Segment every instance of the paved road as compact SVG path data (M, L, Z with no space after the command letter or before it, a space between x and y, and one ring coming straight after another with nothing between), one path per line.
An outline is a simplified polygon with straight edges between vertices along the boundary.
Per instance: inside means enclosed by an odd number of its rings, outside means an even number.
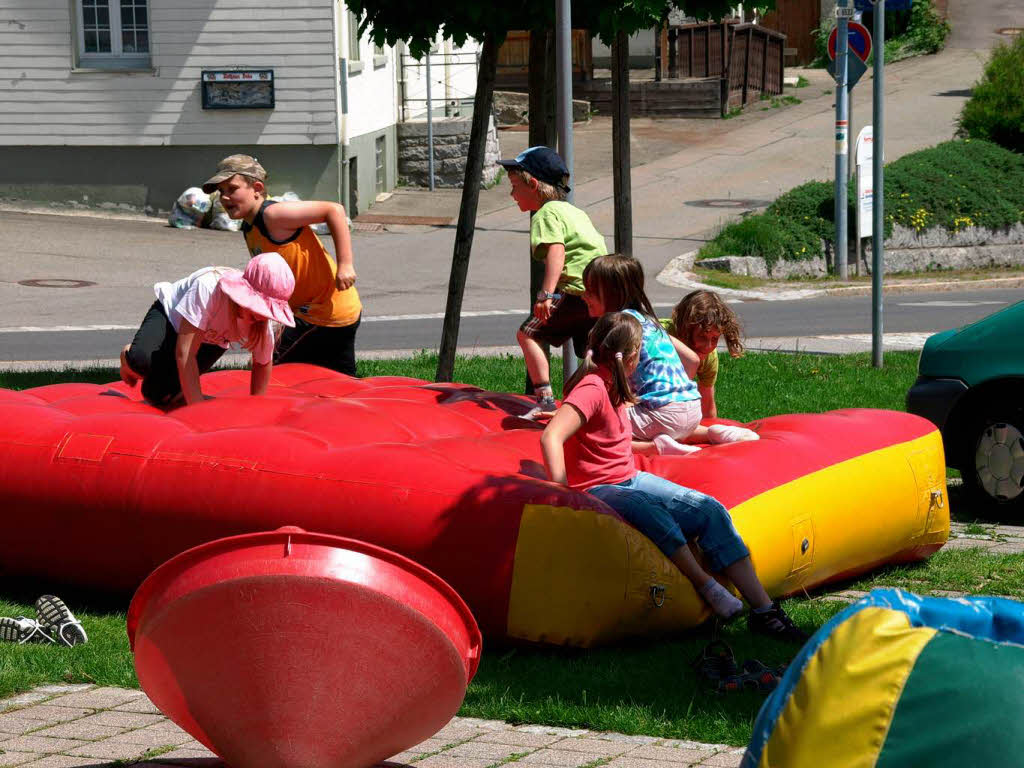
M870 333L870 297L826 297L794 302L748 302L733 304L749 336L793 339L793 346L807 349L806 337ZM885 329L887 333L928 333L969 323L1020 299L1020 291L993 290L958 293L927 293L888 297L886 302ZM128 323L108 330L89 329L75 330L21 330L19 326L0 328L0 361L74 361L112 359L123 344L131 339L135 325ZM358 333L357 346L358 351L435 349L440 339L441 311L432 314L380 316L367 315ZM468 314L462 320L459 346L467 354L478 348L504 347L514 344L514 333L525 312L514 308ZM668 316L671 305L658 303L658 311Z

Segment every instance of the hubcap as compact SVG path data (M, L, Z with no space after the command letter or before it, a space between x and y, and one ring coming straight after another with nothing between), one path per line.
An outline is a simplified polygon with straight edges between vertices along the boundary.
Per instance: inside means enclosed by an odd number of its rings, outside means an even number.
M975 465L979 483L989 496L999 501L1012 501L1024 492L1024 436L1013 424L997 423L987 427L980 437L976 450Z

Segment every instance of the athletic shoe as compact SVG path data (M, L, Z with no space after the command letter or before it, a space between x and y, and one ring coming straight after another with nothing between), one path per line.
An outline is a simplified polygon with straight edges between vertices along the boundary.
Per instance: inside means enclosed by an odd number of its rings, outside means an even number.
M47 634L36 620L23 617L12 618L3 616L0 620L0 641L22 644L31 643L54 643L53 637Z
M809 639L809 635L795 625L790 617L786 614L777 601L773 601L769 609L763 611L751 610L748 614L748 627L751 632L802 645Z
M52 635L54 640L66 646L70 647L87 642L88 638L82 625L76 618L61 599L52 595L43 595L36 601L35 606L40 625L46 631Z

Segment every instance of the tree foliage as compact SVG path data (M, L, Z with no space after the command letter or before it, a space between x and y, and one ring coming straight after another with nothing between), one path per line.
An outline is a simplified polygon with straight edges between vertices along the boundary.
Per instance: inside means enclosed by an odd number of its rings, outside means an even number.
M361 19L360 30L369 30L376 45L392 45L404 40L415 58L424 55L439 33L461 46L469 37L481 39L490 31L501 41L509 29L549 29L554 25L555 0L506 0L494 4L473 0L449 0L433 3L416 0L348 0L348 7ZM733 0L686 0L680 3L669 0L572 0L573 27L588 29L609 45L620 28L630 34L660 25L674 6L696 18L720 18L729 14ZM774 8L773 1L761 5Z

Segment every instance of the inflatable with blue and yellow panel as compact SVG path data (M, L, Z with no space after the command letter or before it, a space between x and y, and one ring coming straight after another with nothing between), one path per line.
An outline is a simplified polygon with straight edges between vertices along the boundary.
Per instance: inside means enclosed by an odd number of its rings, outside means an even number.
M539 444L540 426L521 417L533 405L527 398L465 386L391 377L356 379L307 365L276 366L268 395L249 398L247 371L219 371L203 376L203 390L215 398L164 414L124 385L59 384L19 392L0 390L0 506L5 524L0 543L0 571L130 593L160 564L191 547L229 536L295 525L305 530L357 539L404 555L442 576L467 602L484 633L492 638L581 646L609 643L626 637L675 633L705 621L709 611L692 586L651 542L594 497L546 481ZM689 457L638 457L638 466L715 496L730 510L764 585L774 595L787 595L887 563L923 559L947 541L949 520L941 436L930 422L903 412L851 410L767 418L749 425L761 435L759 441L713 446Z
M741 768L859 768L1009 766L1024 763L1024 604L1007 599L987 597L953 599L922 597L899 590L877 589L833 618L806 643L762 708Z

